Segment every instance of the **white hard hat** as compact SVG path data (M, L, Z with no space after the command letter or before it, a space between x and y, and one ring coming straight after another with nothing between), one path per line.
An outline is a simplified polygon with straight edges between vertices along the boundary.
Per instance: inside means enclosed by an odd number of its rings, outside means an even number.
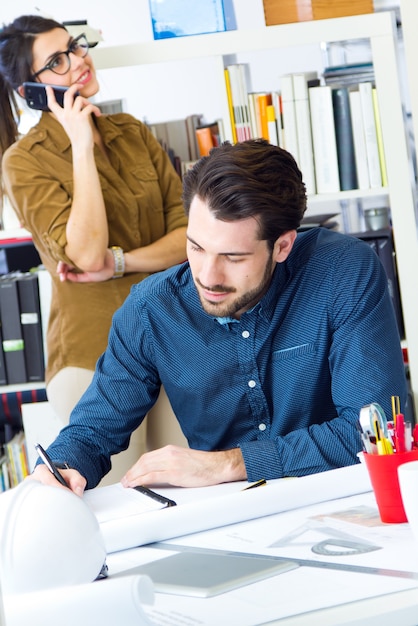
M53 486L46 485L34 480L25 480L18 486L0 495L0 579L3 593L21 593L68 585L92 582L100 573L105 562L106 554L104 542L97 519L82 499L69 490Z

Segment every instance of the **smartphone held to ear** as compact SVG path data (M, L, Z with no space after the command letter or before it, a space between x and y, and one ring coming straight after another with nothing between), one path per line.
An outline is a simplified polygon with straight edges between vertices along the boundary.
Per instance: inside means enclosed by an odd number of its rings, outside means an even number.
M27 82L23 83L25 99L29 107L32 109L44 111L50 111L47 101L46 86L45 84L36 82ZM51 85L57 102L63 108L63 100L65 92L68 90L68 87L56 86ZM80 94L77 91L75 97Z

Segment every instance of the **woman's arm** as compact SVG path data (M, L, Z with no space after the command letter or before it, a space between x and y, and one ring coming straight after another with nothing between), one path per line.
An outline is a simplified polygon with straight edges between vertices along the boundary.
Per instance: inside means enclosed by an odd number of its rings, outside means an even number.
M125 273L142 272L151 273L163 270L175 264L180 263L186 259L186 227L181 227L167 234L157 241L147 246L124 253L125 265ZM61 281L77 282L81 283L92 282L99 282L111 279L115 273L115 259L112 252L109 248L106 254L104 267L100 270L96 272L75 272L73 268L63 262L59 262L57 268L57 272L60 276Z
M67 243L64 251L77 267L85 271L97 271L102 269L104 264L108 242L108 228L106 212L101 186L94 155L95 143L100 146L100 136L94 124L94 115L99 116L101 111L86 99L80 96L74 98L75 85L69 89L64 98L64 107L59 106L56 102L51 89L48 89L48 104L52 113L62 126L70 140L72 149L74 194L70 213L66 227L66 233Z

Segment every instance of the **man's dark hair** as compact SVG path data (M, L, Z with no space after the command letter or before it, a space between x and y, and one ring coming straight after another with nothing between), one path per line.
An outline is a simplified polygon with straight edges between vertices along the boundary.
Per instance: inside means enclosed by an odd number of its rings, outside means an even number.
M205 202L219 220L232 221L255 217L260 224L259 235L260 240L266 240L271 249L279 236L287 231L297 229L306 210L306 189L302 179L302 175L292 155L284 149L270 144L265 139L254 139L232 145L227 142L211 150L209 155L200 159L192 169L188 171L183 180L183 198L186 214L189 214L191 202L196 195Z

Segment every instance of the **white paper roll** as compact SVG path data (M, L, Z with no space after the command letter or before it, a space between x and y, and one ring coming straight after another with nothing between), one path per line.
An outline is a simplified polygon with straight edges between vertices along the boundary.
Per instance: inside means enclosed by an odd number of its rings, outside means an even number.
M125 626L153 626L151 622L144 611L143 604L154 604L154 595L152 582L149 577L136 575L99 580L88 584L61 587L23 594L16 593L4 595L4 605L7 626L21 626L25 624L32 626L90 626L94 625L107 626L114 626L118 624Z

